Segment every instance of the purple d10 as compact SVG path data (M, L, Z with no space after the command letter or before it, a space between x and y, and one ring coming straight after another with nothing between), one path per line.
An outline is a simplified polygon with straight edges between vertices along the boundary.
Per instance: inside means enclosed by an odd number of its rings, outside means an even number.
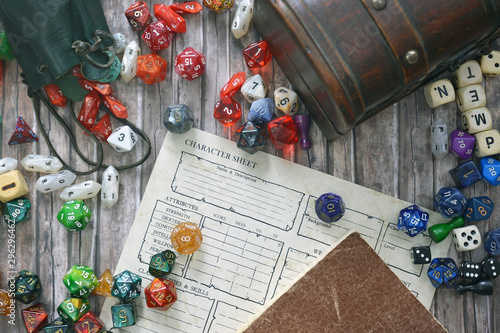
M398 222L397 227L411 237L413 237L418 234L426 230L429 217L429 214L425 212L419 207L416 205L412 205L408 207L401 210L399 214Z
M248 114L248 121L250 121L256 125L260 125L270 122L274 114L274 104L270 98L264 98L256 101L251 104L250 110Z
M464 160L471 158L473 153L476 140L474 136L467 133L463 131L457 129L452 132L450 136L449 150L458 157Z
M434 258L429 266L428 271L428 276L433 286L437 288L444 286L447 288L452 288L458 281L459 275L459 271L455 262L452 258Z
M485 157L480 160L480 166L479 168L481 173L484 180L491 185L495 186L500 184L500 161L497 160L491 157Z
M455 183L459 188L463 188L468 187L472 185L482 179L482 176L474 162L472 160L465 163L450 171L450 175L451 175Z
M492 230L486 233L484 237L484 246L486 251L491 255L496 256L500 255L500 228Z
M293 116L292 118L297 127L300 138L300 148L303 150L307 150L311 148L311 143L308 137L308 133L310 126L311 119L310 115L296 115L298 116Z
M444 187L439 190L433 202L434 206L441 215L446 218L458 217L463 213L465 209L467 204L467 200L465 196L461 193L459 189L454 187Z
M339 220L343 216L345 212L345 205L343 199L338 195L331 193L325 193L319 197L316 201L315 206L315 210L318 217L323 221L329 223L335 222Z

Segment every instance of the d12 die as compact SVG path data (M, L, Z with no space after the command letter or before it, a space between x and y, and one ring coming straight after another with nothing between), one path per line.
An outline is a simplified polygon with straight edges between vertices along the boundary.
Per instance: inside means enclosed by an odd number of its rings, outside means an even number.
M486 131L480 132L475 134L476 142L475 155L480 158L482 157L500 154L500 132L495 129L491 129Z
M137 66L138 57L142 54L139 46L135 40L126 46L122 60L122 65L120 73L125 82L129 82L131 80L136 76Z
M339 220L344 215L345 211L345 204L341 196L333 193L325 193L318 198L315 203L315 211L318 217L323 221L329 223L335 222Z
M258 73L245 81L241 88L241 92L247 101L250 103L254 102L256 100L261 99L265 97L267 92L267 89L262 78Z
M500 161L497 160L491 157L485 157L480 160L480 169L482 176L485 181L491 185L495 186L500 184Z
M150 54L138 56L137 64L137 68L136 75L147 84L151 84L159 82L165 80L167 68L167 62L156 53L152 53Z
M73 329L76 333L88 333L101 332L102 329L104 329L105 325L103 321L93 312L92 311L88 311L76 324Z
M72 322L76 322L82 318L90 309L90 303L88 299L82 298L67 298L58 306L57 311L60 317L64 319Z
M498 51L493 50L489 54L481 56L481 70L483 74L483 75L490 76L496 76L500 75L500 52Z
M146 287L145 291L146 303L149 308L153 308L158 310L165 311L169 309L173 305L177 299L177 296L175 284L171 281L164 279L160 278L156 278Z
M397 227L411 237L413 237L422 232L426 230L429 218L429 214L425 212L419 207L416 205L412 205L400 211L398 220Z
M97 295L101 296L110 297L112 296L111 291L112 293L113 281L113 277L109 269L106 269L103 274L102 274L98 280L98 284L97 286L92 293L92 295Z
M455 101L455 92L452 84L450 80L446 79L442 79L429 84L424 87L424 95L429 107L434 108L441 105Z
M478 62L474 60L471 60L466 62L459 66L458 70L456 70L453 74L455 81L457 87L459 88L470 85L475 84L480 84L483 79L483 75L481 69L481 67Z
M29 154L22 159L21 163L26 170L34 172L53 173L59 171L63 166L61 162L57 157L41 155Z
M268 45L266 41L259 42L253 43L246 47L243 51L244 58L248 67L251 69L262 68L272 59L272 55Z
M248 115L248 120L257 125L263 125L271 121L274 114L274 104L270 98L264 98L256 101L251 104L250 109Z
M118 171L113 166L109 166L103 173L102 178L101 203L108 208L111 208L118 201L119 191L119 181L120 179Z
M298 142L298 130L296 125L293 120L288 114L284 116L273 120L268 123L268 131L269 137L276 149L282 149L290 145L294 144Z
M19 223L27 220L30 218L31 210L31 203L28 199L24 198L19 198L10 201L5 204L4 209L4 221L8 224L14 223Z
M133 149L133 148L138 141L138 137L136 133L128 126L122 126L117 128L116 128L108 138L108 142L116 151L121 152L127 152Z
M240 2L236 11L231 27L232 32L235 38L238 39L245 35L247 33L253 16L254 0L245 0Z
M428 232L431 238L434 242L438 243L445 239L453 229L461 227L465 224L465 220L461 217L454 217L450 222L446 223L436 224L429 227Z
M231 126L241 118L241 107L239 103L230 97L227 96L217 102L214 108L214 118L222 124L227 127Z
M60 195L60 198L66 201L73 200L83 200L91 198L97 195L99 191L100 191L102 187L99 183L92 180L89 180L82 183L75 184L68 187L63 190Z
M298 98L297 94L293 91L284 87L280 87L275 90L274 95L275 104L277 109L285 113L285 114L294 115L298 112Z
M458 108L463 112L472 109L486 106L486 97L484 89L481 84L473 84L460 88L456 91L457 101Z
M484 276L485 275L489 278L493 279L497 278L500 274L500 261L494 258L487 256L482 260L481 265L481 270Z
M466 208L467 200L465 196L455 187L444 187L439 190L433 202L434 206L441 215L446 218L456 217L461 215Z
M154 4L154 12L155 16L158 20L162 21L175 33L186 33L186 23L184 19L171 8L164 4Z
M190 81L195 79L202 75L205 71L205 65L206 63L205 56L200 52L191 47L189 47L176 56L175 63L175 72L182 77Z
M63 283L68 289L70 293L73 297L86 298L91 295L92 291L97 287L98 283L97 279L93 271L90 267L81 265L73 265L63 278Z
M481 268L480 263L472 262L462 262L460 265L460 274L461 278L465 280L469 283L471 283L476 281L480 278Z
M436 158L440 159L444 157L448 152L448 135L447 126L445 122L440 118L432 124L431 129L431 148L432 152Z
M48 84L44 86L44 89L52 104L57 106L64 107L65 107L67 103L67 99L66 98L63 94L61 90L57 85L53 84Z
M470 134L474 134L491 129L493 125L492 117L490 111L484 107L480 107L482 108L477 108L466 111L462 113L462 126L463 130Z
M477 248L481 246L481 236L477 226L473 225L457 228L452 231L452 237L457 251L469 251Z
M88 93L83 102L80 111L78 118L79 121L85 128L90 129L94 124L96 120L97 116L101 103L101 99L96 91L93 90Z
M107 108L118 118L126 119L128 116L128 111L126 107L115 97L111 95L107 96L103 96L103 102L106 107Z
M463 188L468 187L472 185L482 179L481 173L479 171L477 167L473 161L469 161L454 169L450 170L450 174L455 183L459 188Z
M43 328L48 322L48 315L43 305L39 303L23 310L22 309L22 314L25 326L28 333L35 333L40 332Z
M454 130L450 135L449 150L458 157L464 160L468 159L473 156L474 148L476 140L474 136L471 135L460 130Z
M234 4L234 0L203 0L203 4L211 10L218 14L226 11L232 8Z
M89 222L91 217L91 212L87 206L80 200L72 200L64 203L62 207L57 216L58 221L69 231L81 231L85 229Z
M241 88L245 81L245 76L246 78L245 72L239 72L235 74L231 77L231 78L224 86L220 92L220 99L222 99L227 96L231 97L235 95L240 89Z
M429 266L428 271L428 276L432 284L435 288L439 288L440 286L444 286L448 288L452 288L458 281L459 275L459 271L455 262L452 258L434 258Z
M125 327L132 326L136 324L136 314L135 307L134 303L125 303L121 304L115 305L111 307L111 314L114 328L120 328Z
M251 154L252 154L263 148L265 144L265 134L262 128L249 121L236 131L237 139L236 138L237 147Z
M431 260L431 251L429 246L421 246L417 247L412 247L411 250L411 254L412 262L415 264L429 264Z
M45 326L43 330L43 333L70 333L70 326L65 320L64 322L62 318L59 317L54 320Z
M29 304L39 297L42 290L42 286L39 277L35 274L26 270L22 270L17 274L14 279L15 289L15 299L25 304Z
M308 137L308 132L310 127L311 121L311 117L308 113L303 115L297 115L292 117L293 120L297 127L299 136L300 136L300 140L299 147L303 150L307 150L311 148L311 143Z
M136 1L125 11L125 15L129 23L134 31L140 31L145 29L152 21L149 9L144 1Z
M493 211L494 207L494 203L486 195L481 197L475 197L469 200L467 204L466 208L463 214L464 219L470 222L479 221L488 219L491 215Z
M492 256L496 256L500 255L500 228L498 228L485 233L484 239L484 247L487 252Z
M76 179L76 175L68 170L63 170L56 173L40 177L37 181L35 185L35 189L43 193L48 193L63 188L72 184Z
M0 201L4 203L28 194L29 191L28 186L24 177L19 170L14 170L0 175Z
M0 160L0 175L4 174L11 171L16 170L18 166L18 160L15 159L10 157L5 157L1 159Z
M127 302L140 296L142 278L135 274L127 270L126 270L114 276L114 282L112 290L112 295L122 300L123 301Z
M159 51L165 49L169 47L175 33L167 25L164 21L160 21L149 24L142 35L142 38L151 51Z
M152 256L150 261L149 268L149 273L153 276L159 278L164 277L172 272L175 262L176 257L175 253L169 250L164 251L156 254Z
M163 123L166 128L171 132L175 134L181 134L186 132L190 130L194 123L194 117L192 112L189 107L183 104L178 104L167 107L163 116Z
M182 254L191 254L198 250L202 243L203 237L201 231L196 224L189 222L182 222L177 225L173 230L170 237L171 242L174 249L178 252Z

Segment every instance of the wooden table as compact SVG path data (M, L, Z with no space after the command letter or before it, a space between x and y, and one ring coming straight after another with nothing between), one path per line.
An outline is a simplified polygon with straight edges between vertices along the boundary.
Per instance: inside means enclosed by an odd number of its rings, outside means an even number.
M4 244L1 254L0 268L3 273L0 288L7 288L7 271L30 270L40 275L43 285L43 294L39 299L51 315L68 294L61 278L71 266L77 264L90 265L99 276L106 268L114 271L157 155L167 132L162 123L162 114L168 105L180 103L187 104L195 114L195 127L234 141L236 129L243 124L243 119L228 130L213 118L213 106L217 102L220 90L234 72L245 71L250 74L240 52L250 43L260 39L253 28L242 39L236 40L229 29L233 17L229 13L217 15L204 9L200 14L186 15L188 33L176 35L171 46L159 54L168 61L167 79L159 84L147 85L137 78L126 84L121 78L112 84L116 97L126 105L129 111L129 120L144 130L150 138L153 145L152 155L141 167L121 172L120 201L111 209L106 209L97 198L86 201L93 213L92 223L82 232L68 232L56 221L56 215L63 203L58 192L46 195L34 190L34 184L41 175L29 172L20 167L30 186L29 198L33 204L31 220L18 225L16 229L16 266L10 270L7 260L7 225L1 222L0 244ZM453 185L448 171L457 166L459 160L450 154L441 160L435 159L430 151L430 124L440 116L452 128L459 125L460 118L455 103L432 110L426 104L422 90L418 91L362 124L335 142L327 142L315 124L310 129L309 136L313 144L309 152L296 148L285 151L275 150L271 143L266 144L266 152L427 208L432 208L433 195L442 187ZM451 290L438 289L431 311L450 332L500 332L499 289L495 290L494 296L457 295ZM49 151L43 138L35 144L7 145L18 116L22 116L35 132L39 134L31 101L19 76L21 70L15 61L5 63L0 92L0 109L3 125L2 157L9 156L20 160L29 153L49 155ZM203 52L207 60L206 73L199 79L189 82L179 77L173 70L174 56L189 46ZM132 31L123 14L131 2L114 0L102 1L111 31L124 33L127 41L140 40L140 35ZM59 124L43 110L43 121L57 150L77 168L82 170L87 167L75 154ZM274 61L261 72L269 89L269 97L277 87L290 85L278 66ZM486 78L484 82L490 109L497 125L500 82L500 78ZM105 150L106 160L121 164L134 161L141 157L145 146L141 143L131 153L119 155L106 145ZM500 205L500 192L482 181L464 192L469 197L487 195ZM17 327L7 324L7 317L0 318L0 332L24 332L20 311L27 306L17 303ZM451 248L450 255L458 262L465 260L480 261L485 255L484 249L460 253ZM500 227L500 211L498 207L489 220L477 224L482 232ZM95 145L78 129L74 129L83 150L91 157L95 157ZM91 297L92 308L99 313L103 302L103 298ZM91 179L101 182L101 172L77 178L77 182ZM250 106L239 93L235 96L247 114ZM68 119L69 110L65 108L58 111ZM142 42L143 53L150 52ZM150 8L158 1L147 1Z

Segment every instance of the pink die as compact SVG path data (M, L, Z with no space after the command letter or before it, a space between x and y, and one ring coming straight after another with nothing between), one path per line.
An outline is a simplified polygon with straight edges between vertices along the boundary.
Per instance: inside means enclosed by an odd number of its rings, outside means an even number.
M179 75L188 80L191 81L202 75L205 71L205 56L200 52L190 47L189 47L176 56L175 63L175 72Z
M175 33L168 27L164 21L157 21L147 26L142 36L142 38L148 47L153 51L158 51L169 47Z

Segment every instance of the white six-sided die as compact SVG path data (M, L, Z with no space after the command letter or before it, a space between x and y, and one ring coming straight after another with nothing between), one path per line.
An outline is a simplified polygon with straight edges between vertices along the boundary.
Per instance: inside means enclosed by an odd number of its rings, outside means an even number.
M136 76L137 64L137 60L141 53L139 46L136 41L132 41L126 46L122 60L121 75L125 82L129 82L131 80Z
M127 152L133 149L138 140L138 135L128 126L122 126L115 129L108 138L107 141L116 151L121 152Z
M97 195L101 188L101 184L92 180L81 183L75 184L64 189L62 193L61 193L59 197L65 201L74 200L83 200L91 198Z
M22 159L21 163L26 170L34 172L50 173L54 173L60 170L63 166L60 160L53 156L37 155L33 154L29 154Z
M112 166L110 166L103 172L102 179L101 201L107 208L111 208L118 200L119 190L119 174L117 170Z
M486 97L484 89L481 84L474 84L460 88L456 91L457 103L459 109L463 112L472 109L486 106Z
M238 6L232 23L232 32L236 39L238 39L245 35L248 31L253 16L254 0L242 0Z
M480 233L476 225L471 225L469 226L453 229L452 234L452 239L455 245L457 251L469 251L477 248L481 246L482 242Z
M10 157L6 157L1 159L0 160L0 174L2 174L6 173L10 171L16 170L18 166L18 160L15 159Z
M75 174L68 170L62 170L62 171L44 176L40 177L37 181L35 185L35 189L43 193L51 192L65 187L70 185L74 182L76 178Z
M274 95L275 105L277 109L287 114L292 116L296 114L298 110L298 98L297 94L293 91L287 88L283 87L279 87L274 91Z
M265 98L267 91L267 89L265 85L262 77L258 73L245 81L241 88L241 92L247 101L250 103L260 99Z

